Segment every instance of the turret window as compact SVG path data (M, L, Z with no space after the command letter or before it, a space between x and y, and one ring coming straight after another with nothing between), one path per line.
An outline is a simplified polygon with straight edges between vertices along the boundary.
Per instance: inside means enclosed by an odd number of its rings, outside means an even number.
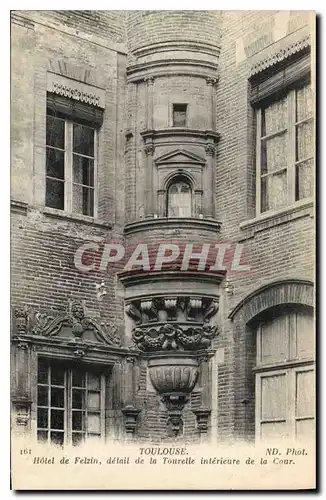
M173 104L173 127L186 127L187 119L187 104Z
M186 182L182 180L177 181L172 183L168 189L167 204L167 213L168 217L191 217L192 212L191 208L192 204L192 196L191 189L190 185Z

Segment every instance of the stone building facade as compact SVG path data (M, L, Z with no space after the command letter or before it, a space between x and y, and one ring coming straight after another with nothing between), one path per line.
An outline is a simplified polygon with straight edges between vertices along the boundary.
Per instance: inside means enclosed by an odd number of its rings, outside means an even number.
M12 430L46 442L77 444L86 439L153 441L212 442L310 436L314 430L314 106L314 16L308 12L246 11L14 11L11 17L11 174ZM217 251L230 264L217 266ZM132 254L137 262L131 269L125 262ZM113 258L123 248L124 258ZM207 261L202 257L208 247Z

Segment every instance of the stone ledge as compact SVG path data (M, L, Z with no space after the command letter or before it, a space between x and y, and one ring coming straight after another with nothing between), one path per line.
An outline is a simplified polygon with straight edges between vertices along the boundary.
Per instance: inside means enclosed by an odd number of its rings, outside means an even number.
M189 218L173 218L165 217L163 218L150 218L137 221L126 224L124 230L124 234L129 234L156 229L173 229L184 230L189 229L198 230L198 229L210 231L218 233L222 224L213 218L209 219Z
M240 229L248 233L241 239L244 240L253 237L256 233L299 218L308 216L313 217L314 215L313 210L314 204L313 200L309 199L302 202L297 202L296 204L277 211L269 212L253 219L240 223Z
M112 229L113 224L96 218L83 215L79 214L73 214L63 211L46 207L44 207L42 211L45 216L69 221L74 222L90 225L96 227L104 228L108 229Z
M19 213L25 215L27 214L28 208L28 203L16 200L11 200L11 212L14 213Z

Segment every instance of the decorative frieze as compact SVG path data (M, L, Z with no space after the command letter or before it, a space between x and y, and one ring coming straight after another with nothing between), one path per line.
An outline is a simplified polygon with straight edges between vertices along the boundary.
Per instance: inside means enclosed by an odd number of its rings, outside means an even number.
M85 307L84 303L76 301L71 301L66 314L55 317L46 313L37 312L29 317L26 310L15 310L15 319L16 335L31 334L37 336L54 337L60 335L62 328L67 327L71 328L72 337L77 341L82 341L83 334L87 331L92 331L99 342L115 346L121 346L121 341L117 333L117 328L105 323L100 324L94 319L88 316Z
M192 326L187 326L184 324L161 323L151 327L137 327L133 330L132 339L140 350L149 352L163 350L197 350L209 348L211 345L212 339L218 335L218 327L210 325Z

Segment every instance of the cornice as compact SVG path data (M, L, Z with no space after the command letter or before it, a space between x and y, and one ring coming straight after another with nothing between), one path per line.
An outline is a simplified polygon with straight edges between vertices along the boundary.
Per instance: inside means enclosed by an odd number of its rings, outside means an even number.
M197 53L201 53L207 55L214 56L218 57L220 53L220 46L200 41L196 41L190 40L184 39L186 40L171 40L162 42L158 42L140 47L131 51L132 54L138 58L147 56L155 53L173 51L193 51Z
M210 141L217 142L220 138L220 134L212 130L204 130L187 128L171 127L166 129L154 130L146 130L140 133L145 142L149 139L156 139L170 137L192 137L204 139L206 141Z
M150 283L154 281L159 281L162 285L166 282L168 283L172 281L192 281L197 280L201 283L205 282L215 285L220 284L225 277L226 271L215 272L187 271L154 271L150 272L130 271L125 271L118 274L121 283L126 287L137 286L135 285Z
M252 77L273 66L283 61L293 55L311 46L310 35L307 35L299 40L295 41L286 47L263 59L257 62L252 66L250 70L249 77Z
M206 78L208 77L217 78L218 65L216 62L200 60L181 58L180 59L173 58L169 59L157 60L133 64L132 64L127 67L127 83L142 81L147 77L156 77L161 76L161 77L173 75L187 75L197 77Z
M215 219L209 218L211 219L189 218L179 218L165 217L163 218L150 218L137 221L126 224L124 228L124 233L127 235L139 232L146 232L155 229L172 229L187 230L192 229L196 231L201 230L206 230L211 232L218 233L222 224Z

